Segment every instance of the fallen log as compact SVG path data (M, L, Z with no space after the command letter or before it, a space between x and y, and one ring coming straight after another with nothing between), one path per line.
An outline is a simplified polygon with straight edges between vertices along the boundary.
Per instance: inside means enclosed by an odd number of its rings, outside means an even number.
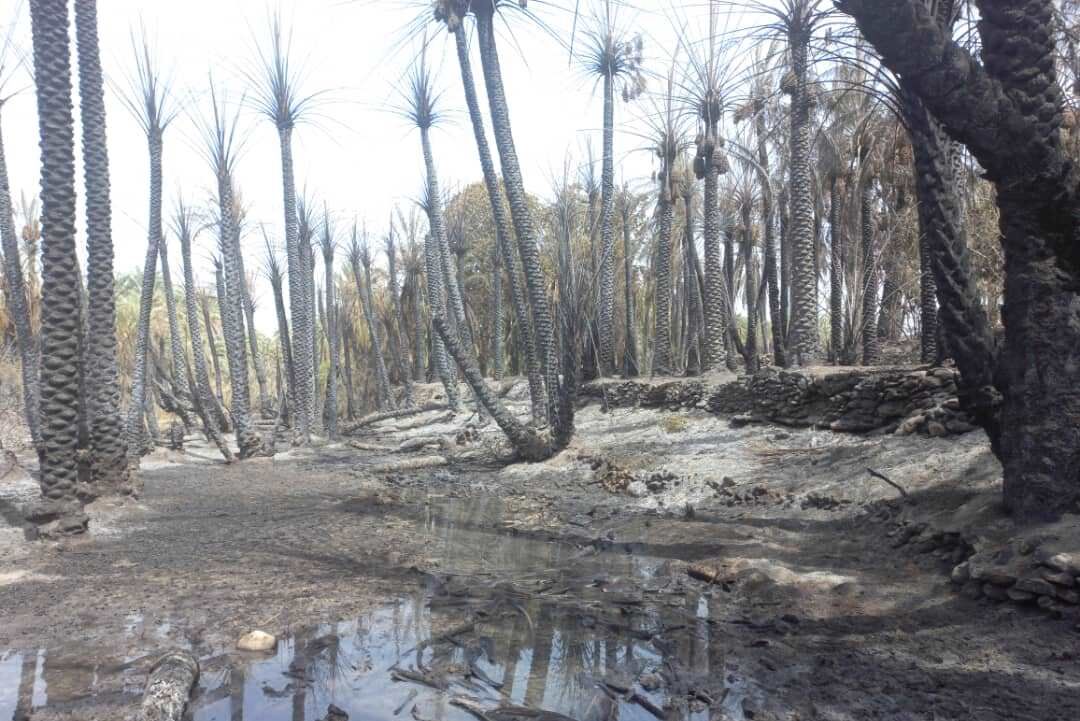
M362 417L348 428L346 432L351 432L368 425L384 420L400 418L418 414L429 411L442 410L447 408L446 404L433 403L429 403L422 406L410 407L372 413Z
M407 422L394 425L387 429L390 432L399 432L411 430L425 426L453 421L455 414L452 410L442 415L430 419L424 418L413 419Z
M190 693L199 675L199 663L188 651L176 650L167 653L155 662L149 673L138 717L139 721L178 721L182 718L188 702Z
M449 464L449 460L445 456L433 455L405 459L394 463L382 464L374 466L370 469L370 473L377 474L393 473L445 466Z
M423 449L428 446L437 446L441 449L446 449L450 447L450 442L445 438L441 436L422 436L416 438L408 439L400 443L396 449L396 452L406 452Z

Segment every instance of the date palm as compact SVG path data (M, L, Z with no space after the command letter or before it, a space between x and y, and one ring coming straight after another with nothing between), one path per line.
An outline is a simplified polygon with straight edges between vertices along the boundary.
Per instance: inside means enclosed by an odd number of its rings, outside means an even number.
M224 290L221 307L222 327L228 361L231 396L231 413L238 446L238 454L241 459L263 452L261 439L255 431L251 416L247 353L244 341L244 279L241 266L239 237L233 179L238 144L237 133L237 114L230 113L211 78L210 83L210 110L201 120L205 153L216 180L219 240L222 263Z
M635 98L644 90L644 78L641 71L643 45L641 36L630 37L620 20L611 0L603 0L601 7L593 14L584 32L584 47L582 61L586 72L596 77L602 86L603 108L603 151L601 177L601 193L599 225L601 238L599 278L600 291L598 320L600 365L602 373L610 375L615 369L614 317L615 305L615 229L614 110L616 85L620 85L624 102Z
M156 269L162 235L162 161L164 133L177 115L178 107L173 101L169 84L162 76L146 43L136 49L135 75L132 81L130 91L124 95L124 102L142 128L147 140L149 155L149 209L147 250L144 263L136 341L134 366L132 372L130 409L128 413L127 438L128 454L137 460L137 454L146 444L143 408L146 404L147 372L147 355L149 351L150 320L153 302Z
M40 394L38 340L34 332L26 284L24 278L14 217L14 211L4 150L2 129L0 129L0 246L3 252L4 291L7 308L13 322L20 358L24 413L34 448L42 449L39 400ZM13 95L7 89L15 67L14 26L13 24L0 42L0 116Z
M193 380L192 397L208 439L215 443L226 462L232 462L233 456L223 435L224 425L224 412L212 391L202 342L197 303L198 290L195 282L192 259L192 244L196 233L191 210L180 200L177 204L173 217L173 229L180 243L183 271L185 308L189 337L191 341L194 376Z
M43 452L40 456L40 485L46 500L74 505L78 466L77 458L79 406L80 340L79 314L71 311L79 306L79 272L75 243L75 172L68 4L66 0L33 0L30 4L33 44L34 77L37 100L41 156L41 182L43 247L42 266L41 367L41 431ZM84 517L72 529L86 526Z
M169 377L176 399L178 409L185 427L185 431L190 432L189 421L184 405L192 399L188 383L188 365L183 346L168 256L168 244L167 239L164 235L159 246L162 280L166 304L166 310L169 332L170 361L169 368Z
M262 228L263 237L266 251L265 264L265 274L270 283L274 297L275 309L278 326L278 336L281 362L284 367L285 379L286 383L284 389L286 402L285 407L281 409L281 414L292 413L294 402L291 395L295 387L295 379L290 377L294 372L294 368L288 320L283 291L284 277L277 253L266 233L265 228Z
M321 232L319 242L324 264L325 306L325 327L327 339L329 362L324 411L323 416L326 435L329 440L335 440L337 436L337 388L339 331L336 310L334 260L336 241L333 224L328 212L324 212Z
M309 283L313 255L301 249L292 143L293 132L298 124L310 118L319 93L303 93L300 89L303 79L301 69L291 63L289 38L283 35L280 19L275 15L270 22L270 46L259 48L259 71L250 75L256 91L253 100L258 110L273 123L277 131L281 155L287 270L292 331L292 346L295 368L288 376L298 383L292 394L295 404L296 442L305 444L309 442L315 418L316 401L314 344L315 310L312 299L313 285Z

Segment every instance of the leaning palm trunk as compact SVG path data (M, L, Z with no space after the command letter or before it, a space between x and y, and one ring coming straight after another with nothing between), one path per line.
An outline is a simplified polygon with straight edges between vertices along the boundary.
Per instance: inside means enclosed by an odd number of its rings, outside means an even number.
M468 108L495 227L495 276L498 281L494 284L495 302L501 303L501 265L505 265L510 291L511 304L519 331L518 336L524 351L526 371L535 421L540 422L545 414L545 398L542 372L536 349L536 339L529 313L527 292L523 285L520 268L511 245L511 222L507 216L493 160L488 142L475 86L464 28L459 23L454 30L460 70ZM502 341L501 312L497 306L495 332L496 344L495 361L497 373L502 371Z
M224 414L218 401L211 391L209 374L203 349L197 304L197 294L192 263L190 223L190 217L182 206L177 213L177 233L180 239L184 281L184 295L189 337L191 342L194 371L194 386L192 394L196 409L200 416L207 439L216 444L227 463L234 459L222 433Z
M38 110L41 157L42 228L43 232L41 345L41 431L43 452L40 456L40 486L47 500L74 502L78 467L76 453L78 444L80 323L79 314L72 311L81 303L78 294L79 273L75 243L75 176L72 101L67 4L66 0L33 0L30 5L32 26L34 71Z
M652 376L672 375L673 370L671 356L671 312L670 308L672 292L672 243L671 238L674 207L666 182L660 189L658 213L659 214L655 272L656 285L655 290L655 307L653 340Z
M429 233L425 241L425 254L429 312L433 321L437 317L443 317L445 302L442 287L442 274L435 242ZM452 410L457 410L459 401L456 380L450 368L442 335L436 332L432 334L431 359L439 378L443 385L447 395L447 403Z
M861 189L860 208L862 243L862 282L863 302L861 331L863 350L863 365L873 365L877 360L879 343L876 320L878 295L877 270L877 261L874 245L874 232L871 178L865 178Z
M244 342L243 291L244 281L241 268L239 240L234 218L234 200L231 177L225 168L219 168L217 176L220 239L225 287L224 304L221 308L223 331L228 362L231 397L231 412L240 458L246 458L262 452L262 443L252 424L248 378L247 353Z
M818 346L816 279L814 248L812 187L809 166L810 146L810 132L808 80L808 55L809 35L799 26L795 26L789 37L792 67L790 143L791 245L792 250L793 316L791 324L793 360L797 365L808 365Z
M162 136L152 130L148 136L150 165L150 201L148 241L141 286L140 305L136 334L135 357L131 385L131 397L128 417L127 440L128 452L136 457L140 449L146 447L146 430L143 419L146 404L147 358L156 269L162 233L161 206L162 196Z
M214 328L210 309L211 297L207 294L200 296L200 303L207 334L207 341L215 373L215 384L217 403L218 407L223 409L224 402L223 381L223 375L220 362L220 356L215 337ZM221 425L222 431L228 431L230 427L225 414L218 418L224 421ZM219 267L215 274L219 276L221 272ZM223 278L220 282L223 296Z
M507 102L501 74L493 24L494 4L482 3L475 7L479 48L492 121L493 131L501 162L504 183L509 203L530 302L538 356L544 376L548 423L558 427L558 386L559 365L556 359L553 324L532 216L522 178L511 127Z
M0 240L2 244L5 300L15 328L16 339L20 355L23 390L24 412L33 444L37 449L42 450L39 399L40 393L37 340L33 333L18 245L18 237L15 229L11 196L2 136L0 131ZM4 102L0 101L0 111Z
M607 376L613 373L615 368L614 353L615 257L614 226L614 104L613 91L614 79L610 70L603 77L603 151L601 181L601 208L600 221L601 243L599 330L600 371Z
M171 381L176 390L177 401L181 404L192 397L187 382L187 361L180 333L179 322L171 276L171 272L168 260L167 244L163 237L163 242L159 245L163 287L165 296L170 340L171 366ZM185 427L187 432L191 428Z

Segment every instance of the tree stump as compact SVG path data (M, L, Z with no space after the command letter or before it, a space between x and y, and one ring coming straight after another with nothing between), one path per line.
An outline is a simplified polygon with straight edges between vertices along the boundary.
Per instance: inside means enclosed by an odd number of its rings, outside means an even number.
M155 662L149 673L137 721L180 721L186 708L190 693L199 675L199 663L188 651L176 650L167 653Z

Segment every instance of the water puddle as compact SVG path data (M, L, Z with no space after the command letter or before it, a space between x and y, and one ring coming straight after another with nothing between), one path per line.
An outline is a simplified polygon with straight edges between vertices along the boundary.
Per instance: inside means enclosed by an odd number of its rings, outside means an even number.
M188 715L194 721L315 721L326 718L331 704L354 720L473 721L559 721L559 715L580 721L707 721L712 718L741 719L741 699L752 691L726 669L717 615L720 598L691 590L683 574L667 574L667 561L612 544L562 542L507 526L522 513L500 498L418 499L408 520L424 537L434 570L418 575L418 583L370 614L336 623L293 628L280 640L274 654L245 654L226 649L197 648L204 669ZM129 616L126 635L137 640L138 651L113 662L63 663L62 651L0 654L0 721L20 718L33 707L70 706L108 692L135 704L150 659L168 646L169 622ZM369 504L348 510L378 513Z

